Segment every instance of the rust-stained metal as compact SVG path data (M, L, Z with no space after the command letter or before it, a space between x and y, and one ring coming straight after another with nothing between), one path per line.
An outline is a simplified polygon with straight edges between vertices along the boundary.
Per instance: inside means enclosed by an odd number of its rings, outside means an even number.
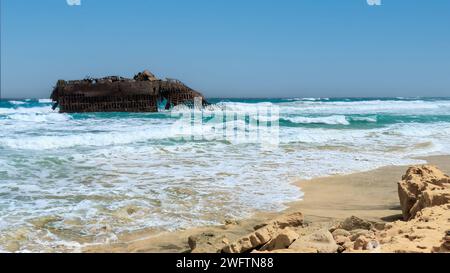
M193 105L195 98L201 98L204 106L207 103L203 95L177 80L168 79L164 80L157 79L153 74L147 71L138 74L132 79L114 76L96 79L87 78L83 80L69 81L59 80L50 98L54 101L54 110L59 106L59 112L64 113L101 112L158 112L158 106L163 102L165 103L164 108L167 109L180 104Z

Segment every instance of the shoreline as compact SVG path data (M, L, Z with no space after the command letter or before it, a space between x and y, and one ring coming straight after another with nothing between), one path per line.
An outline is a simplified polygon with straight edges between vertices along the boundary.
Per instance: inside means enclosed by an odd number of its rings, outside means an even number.
M221 225L196 227L172 232L157 232L145 230L119 235L119 242L108 244L93 245L81 248L81 252L95 253L102 252L120 252L175 253L188 252L190 248L188 242L190 236L202 234L213 234L222 236L232 241L237 239L253 231L255 226L281 215L285 215L294 212L302 212L305 218L305 222L310 230L316 230L330 227L334 224L348 217L353 216L376 222L391 222L401 219L401 210L398 197L397 184L409 166L386 166L374 170L344 175L336 175L306 180L299 180L293 184L299 187L304 194L302 200L286 203L287 208L280 212L258 212L246 219L234 221ZM446 173L450 173L450 155L438 155L418 158L438 167Z

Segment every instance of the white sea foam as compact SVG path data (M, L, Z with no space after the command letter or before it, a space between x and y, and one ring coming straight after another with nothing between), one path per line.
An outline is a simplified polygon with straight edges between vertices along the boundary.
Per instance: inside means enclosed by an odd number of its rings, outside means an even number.
M221 139L222 131L218 128L225 125L217 121L210 122L199 128L190 128L190 120L179 120L178 115L192 113L188 107L177 107L172 118L169 113L154 118L150 115L120 115L116 118L108 118L102 114L76 115L58 114L50 106L7 108L0 108L0 209L0 249L4 249L8 242L20 239L21 251L63 250L78 251L83 244L75 239L78 233L83 240L92 236L92 243L114 241L121 232L150 228L169 230L207 224L216 224L226 219L246 217L258 210L281 210L285 202L296 200L303 195L291 182L299 178L306 178L368 170L383 166L421 163L417 156L450 153L450 122L383 123L380 114L399 115L399 120L404 115L450 115L450 101L378 101L342 102L318 100L294 100L281 103L236 103L226 102L210 107L201 113L207 116L229 111L234 114L260 114L252 117L262 122L277 122L278 118L259 111L272 107L280 107L280 120L290 120L301 125L280 127L279 146L268 150L261 149L259 143L239 134L229 142ZM256 129L254 124L247 124L243 120L227 121L225 126L237 131L246 132ZM172 128L172 124L179 121L182 126ZM317 124L312 127L300 124Z
M332 101L326 102L298 101L281 105L285 113L293 112L298 113L321 114L377 114L381 113L396 114L414 114L418 113L431 114L444 114L450 112L450 101L424 101L420 100L414 101L389 101L374 100L370 101Z
M15 121L14 128L20 128L24 126L28 126L32 131L33 127L29 124L36 123L46 123L48 124L58 122L65 122L69 120L70 116L66 114L60 114L52 110L51 107L28 107L30 108L22 107L17 108L0 108L0 116L2 115L6 117L4 119L0 119L0 123L10 120Z
M34 114L53 113L57 113L51 109L51 107L47 106L49 107L32 107L28 108L24 107L14 108L0 108L0 114L6 115L11 114Z
M9 118L10 119L18 121L28 122L33 123L42 123L63 122L68 120L71 118L67 115L54 113L42 114L34 113L30 113L32 114L13 114L8 116Z
M328 98L295 98L291 99L288 99L288 101L327 101L330 99Z
M318 124L337 125L348 125L350 124L348 120L347 120L345 116L337 115L333 115L335 116L317 117L291 117L285 118L288 120L294 123L309 124Z
M10 104L17 105L21 105L26 104L26 102L22 101L9 101Z
M351 117L351 120L356 121L363 121L372 123L376 123L378 121L376 116L372 117Z
M138 130L120 132L86 133L78 133L70 135L58 136L32 136L16 138L6 138L0 139L0 144L15 149L24 149L39 150L56 149L74 147L78 146L82 147L93 146L100 146L121 145L146 141L152 139L162 139L170 136L167 131L161 130L157 131L154 129L144 129ZM41 119L37 119L38 123L42 121ZM42 120L48 122L47 118ZM30 116L26 116L28 120Z

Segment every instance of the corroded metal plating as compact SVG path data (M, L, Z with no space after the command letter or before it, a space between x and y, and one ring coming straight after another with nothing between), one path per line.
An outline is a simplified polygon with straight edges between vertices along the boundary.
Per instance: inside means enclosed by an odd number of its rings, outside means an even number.
M87 78L83 80L69 81L59 80L50 98L54 101L54 109L59 106L59 112L64 113L103 112L158 112L158 105L164 102L163 108L168 109L179 104L194 105L194 98L201 98L204 105L208 103L202 94L190 88L178 80L169 79L163 80L157 78L152 74L148 70L138 74L132 79L114 76L94 79L92 78Z

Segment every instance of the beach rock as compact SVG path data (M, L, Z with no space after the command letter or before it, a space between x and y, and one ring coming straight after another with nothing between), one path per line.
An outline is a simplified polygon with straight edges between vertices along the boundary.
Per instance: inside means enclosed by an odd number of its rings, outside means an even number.
M345 236L337 235L338 236L334 236L335 242L340 246L350 245L351 243L351 242L350 238Z
M353 247L354 250L359 250L372 251L376 249L380 246L380 244L377 239L375 232L370 230L360 230L351 234L350 240L354 242Z
M273 220L263 223L254 226L254 230L257 230L269 225L275 226L281 229L285 228L286 227L298 227L303 225L304 223L304 218L302 213L300 212L296 212L288 214L279 216Z
M450 251L450 230L447 230L443 239L443 242L441 246L444 251Z
M428 165L423 165L409 168L398 184L398 192L404 220L386 224L384 230L377 230L376 235L381 245L381 252L411 253L450 252L448 248L448 234L445 233L449 226L450 212L450 178L435 167ZM360 237L357 245L355 240L355 248L360 248L363 243L364 238ZM365 247L370 249L371 245Z
M446 236L448 237L444 238L444 241L442 245L445 249L450 250L450 237Z
M299 234L289 228L280 231L278 235L274 238L272 239L259 250L261 251L271 251L288 248L295 240L299 238Z
M282 215L268 222L255 226L254 229L257 230L263 227L268 226L275 226L281 229L283 229L287 227L298 227L303 225L304 221L304 217L302 213L300 212L293 212L295 213L285 214L287 215Z
M339 246L338 251L340 254L348 249L353 248L353 243L350 238L351 234L349 231L342 229L336 229L332 232L333 238L334 238L337 245Z
M278 230L272 227L264 227L244 237L233 243L226 246L222 249L222 252L227 253L243 253L248 252L265 244L271 240L272 238L276 236Z
M394 253L420 253L443 252L449 252L444 245L446 230L448 229L450 216L450 204L440 206L428 207L418 212L415 217L408 221L397 221L386 225L386 230L378 232L376 235L381 245L381 252Z
M350 239L351 241L355 241L358 237L365 236L365 237L374 238L375 235L374 232L373 232L369 230L364 230L360 229L358 230L354 230L351 234Z
M386 223L380 222L376 222L378 223L373 223L373 227L374 229L379 231L382 230L386 229Z
M224 223L225 226L235 226L240 224L240 222L236 220L228 220L230 219L224 221Z
M300 253L298 250L287 248L289 249L279 249L271 251L266 251L268 250L262 251L258 250L254 250L250 253L255 254L277 254L296 253ZM313 248L304 248L301 253L313 253L317 253L317 250Z
M188 244L191 250L191 253L218 253L225 246L229 243L228 239L224 236L220 236L214 233L205 232L197 235L193 235L188 238Z
M325 230L320 230L308 235L301 237L294 242L288 249L293 250L298 253L309 253L313 252L318 253L336 253L339 247L336 243L332 234L328 230L324 229Z
M338 229L341 229L349 231L360 229L370 230L373 226L370 222L367 221L354 216L351 216L343 221L343 222L339 224Z
M350 232L344 229L337 229L332 232L333 236L334 237L336 238L338 236L349 237L351 235Z
M416 202L410 210L410 214L413 218L418 212L427 207L430 207L437 206L445 204L450 203L450 187L448 190L444 189L426 190L421 193Z
M340 253L342 253L346 251L346 247L342 246L344 245L339 245L338 248L337 252Z
M363 248L364 244L368 241L367 240L364 236L360 236L362 237L359 237L355 240L354 245L354 250L363 250Z
M249 252L266 244L271 240L275 238L279 234L281 230L287 227L297 227L303 225L303 214L299 212L289 214L280 216L274 220L268 222L263 224L263 225L253 232L226 246L222 250L222 252L227 253L242 253Z
M414 218L417 212L427 207L442 205L449 202L450 186L450 178L437 168L437 167L429 165L423 165L409 168L398 184L398 192L404 220L406 221Z
M380 246L380 244L377 240L373 238L369 238L365 236L360 236L355 240L354 245L354 250L363 250L372 251L376 249Z
M450 188L449 177L435 167L426 165L426 166L410 167L399 184L399 195L404 218L409 221L397 221L389 223L379 223L371 222L352 216L328 230L306 229L304 224L302 229L296 229L296 233L303 234L286 249L282 246L289 244L290 240L276 247L268 247L275 243L276 236L269 240L263 247L254 249L254 253L297 253L362 252L409 253L430 253L434 252L445 253L450 253L450 232L449 228L450 210ZM276 224L272 222L261 226L268 227Z

